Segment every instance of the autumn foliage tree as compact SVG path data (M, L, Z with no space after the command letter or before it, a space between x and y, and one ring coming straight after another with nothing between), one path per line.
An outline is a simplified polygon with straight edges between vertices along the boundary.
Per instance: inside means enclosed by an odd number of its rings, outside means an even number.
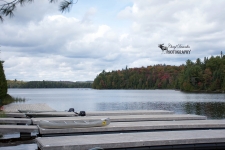
M206 92L221 92L225 91L225 56L221 55L222 56L210 57L209 59L205 57L203 63L198 57L194 63L191 60L187 60L185 65L176 66L164 65L161 64L152 66L137 68L128 68L120 70L108 72L102 71L95 79L93 83L92 87L96 89L179 89L183 91L191 92L195 91Z
M179 87L177 85L178 81L177 80L180 72L183 68L183 66L158 65L153 65L155 66L151 66L139 68L127 68L120 70L110 72L106 72L103 70L95 79L92 86L96 89L166 89L175 88Z

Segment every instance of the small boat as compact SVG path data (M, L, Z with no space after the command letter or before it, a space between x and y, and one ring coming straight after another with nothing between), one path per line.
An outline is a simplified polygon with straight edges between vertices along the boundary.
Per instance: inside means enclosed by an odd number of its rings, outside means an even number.
M45 120L41 120L38 125L40 128L51 129L58 129L75 128L85 128L96 127L100 127L105 126L110 124L110 119L108 118L104 118L106 119L90 120L78 120L62 121L64 120L60 121L53 121Z

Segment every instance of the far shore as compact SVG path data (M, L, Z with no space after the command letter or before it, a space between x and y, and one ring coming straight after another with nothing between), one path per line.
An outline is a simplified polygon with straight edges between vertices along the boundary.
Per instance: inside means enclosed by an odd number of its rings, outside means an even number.
M183 91L179 89L97 89L85 87L83 88L12 88L8 87L8 89L86 89L101 90L173 90L182 92L187 93L207 93L211 94L216 93L225 93L225 91L221 90L212 91L206 90L199 90L187 91Z

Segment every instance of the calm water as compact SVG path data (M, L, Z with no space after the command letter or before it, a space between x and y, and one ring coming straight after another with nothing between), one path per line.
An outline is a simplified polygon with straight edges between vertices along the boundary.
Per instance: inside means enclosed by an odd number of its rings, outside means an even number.
M172 90L104 90L82 89L9 89L8 92L11 95L15 97L25 98L26 99L25 103L45 103L54 109L60 111L68 110L70 108L74 108L78 112L82 110L87 111L96 111L119 110L148 110L153 109L168 110L175 111L175 113L184 114L192 114L205 115L209 118L214 119L220 119L225 118L225 94L214 94L186 93L178 91Z
M54 109L61 111L67 110L70 108L74 108L78 112L82 110L87 111L96 111L119 110L154 110L158 109L163 110L169 110L173 111L178 114L193 114L204 115L211 119L225 119L225 94L216 94L184 93L179 91L169 90L104 90L82 89L9 89L8 92L12 96L26 99L25 103L45 103ZM15 147L7 147L9 150L14 149L35 149L37 145L33 144L27 144L25 145L19 145ZM0 150L6 149L6 147L2 147Z

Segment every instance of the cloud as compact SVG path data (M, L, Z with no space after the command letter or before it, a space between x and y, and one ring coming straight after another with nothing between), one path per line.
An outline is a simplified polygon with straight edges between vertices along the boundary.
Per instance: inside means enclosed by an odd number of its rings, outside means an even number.
M143 41L147 42L146 47L151 45L153 48L153 44L162 43L184 44L189 44L193 49L193 53L202 53L202 56L206 54L205 52L211 53L210 50L213 47L221 48L225 46L222 43L224 36L224 30L222 26L223 19L222 21L223 16L217 15L224 13L224 11L221 6L225 2L221 1L217 1L216 3L210 0L204 2L200 1L181 1L172 0L170 1L134 1L134 4L131 6L127 6L125 9L118 13L118 17L132 20L133 23L130 29L132 34L129 34L128 39L132 39L130 43L132 43L133 47L137 47L139 49L144 46ZM218 8L217 13L211 13L211 8Z
M207 56L219 54L221 50L225 49L224 40L225 36L224 21L224 11L223 6L225 2L221 0L215 2L211 0L199 1L192 0L186 1L171 0L159 1L158 0L144 1L134 0L129 3L116 3L111 9L110 17L114 12L115 18L111 18L107 15L109 12L103 13L103 6L106 5L106 1L97 2L94 4L83 1L78 3L75 8L82 7L78 9L79 13L73 15L76 9L69 14L61 14L58 10L58 4L49 4L48 1L36 1L23 7L18 7L14 18L10 19L6 19L4 23L0 25L1 30L0 34L1 56L5 61L4 65L7 79L30 80L68 80L72 81L89 80L94 80L97 74L104 70L111 71L127 67L139 67L157 64L162 64L177 65L184 64L187 59L195 60ZM189 45L192 51L190 55L172 55L162 54L162 50L157 47L160 43L177 45L178 44Z
M8 79L29 80L70 80L74 81L79 80L92 80L102 68L94 65L99 62L95 59L102 59L106 61L113 60L118 56L113 53L117 47L115 42L113 42L117 37L110 27L104 24L97 26L87 22L82 22L82 21L72 17L66 17L62 15L53 15L49 16L47 15L37 22L32 20L22 26L13 25L9 23L2 24L3 29L2 36L0 38L2 46L4 50L5 60L5 70ZM112 51L110 55L108 54L108 50ZM114 51L111 49L115 47ZM111 54L114 55L112 58ZM113 47L113 43L115 43Z

